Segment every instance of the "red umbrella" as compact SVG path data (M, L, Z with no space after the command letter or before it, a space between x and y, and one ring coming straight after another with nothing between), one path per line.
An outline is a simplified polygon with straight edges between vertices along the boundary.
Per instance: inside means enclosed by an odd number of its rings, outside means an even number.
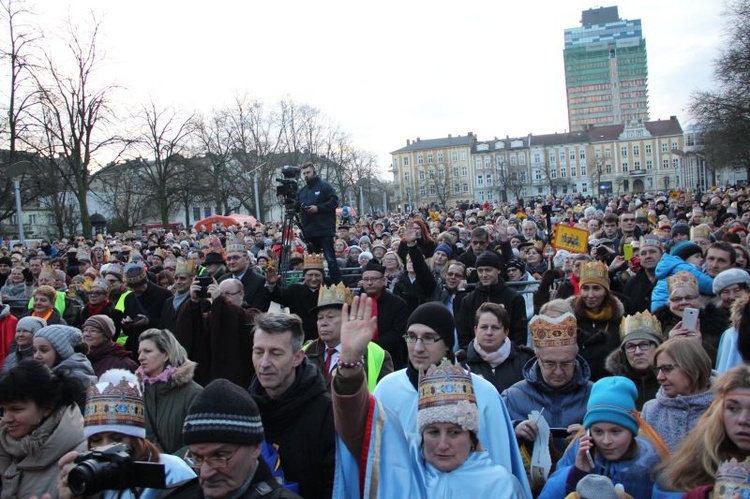
M213 215L195 222L194 227L199 230L206 230L211 231L216 224L220 223L225 227L233 225L242 225L246 222L251 227L255 227L257 221L255 217L248 215L233 214L228 216L218 215Z

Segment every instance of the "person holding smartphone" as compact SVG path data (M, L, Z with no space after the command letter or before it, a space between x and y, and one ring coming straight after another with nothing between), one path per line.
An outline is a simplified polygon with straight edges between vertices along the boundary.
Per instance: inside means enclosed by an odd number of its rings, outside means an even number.
M635 408L637 389L633 381L625 377L614 376L603 378L595 383L588 401L584 424L585 432L574 440L558 463L556 472L550 476L538 499L549 499L565 497L568 492L574 491L579 480L592 473L609 477L612 481L623 485L625 492L640 499L651 499L654 482L651 478L651 470L669 455L667 447L655 431L640 418Z

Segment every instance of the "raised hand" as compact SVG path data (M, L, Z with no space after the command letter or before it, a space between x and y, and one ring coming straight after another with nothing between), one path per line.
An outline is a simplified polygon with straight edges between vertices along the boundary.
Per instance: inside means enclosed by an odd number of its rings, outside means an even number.
M356 362L362 358L366 353L368 344L372 339L377 327L377 317L372 317L372 297L356 296L351 305L344 304L342 309L341 326L341 357L342 362Z

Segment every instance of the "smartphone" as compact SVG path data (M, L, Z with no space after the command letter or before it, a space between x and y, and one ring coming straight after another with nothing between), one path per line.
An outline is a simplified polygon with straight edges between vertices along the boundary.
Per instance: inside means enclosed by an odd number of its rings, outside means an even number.
M591 466L592 470L595 469L595 462L590 451L588 449L586 452L586 456L590 466ZM591 435L590 430L587 430L586 435L590 437Z
M208 298L208 292L207 287L213 282L213 278L209 276L201 276L196 278L201 288L197 295L198 295L198 298Z
M629 261L633 258L634 254L634 249L632 244L630 243L625 243L624 246L623 253L625 261Z
M682 327L685 329L696 331L698 330L698 324L699 310L695 308L688 307L684 309L683 316Z
M553 438L567 438L569 435L567 428L550 428L550 432Z

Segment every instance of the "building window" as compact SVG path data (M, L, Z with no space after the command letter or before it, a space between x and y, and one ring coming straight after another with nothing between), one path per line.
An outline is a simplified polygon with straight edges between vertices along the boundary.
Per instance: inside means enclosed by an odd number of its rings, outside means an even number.
M666 153L667 151L668 153L668 144L666 142L662 142L661 147L662 152Z
M651 171L653 168L653 161L651 160L647 160L646 163L646 170Z
M645 154L649 155L652 154L652 146L649 144L647 144L644 146Z
M557 170L555 169L551 169L550 172L550 178L552 179L556 179L557 177Z
M589 192L588 191L588 189L587 182L582 182L581 185L581 189L583 193Z
M621 164L622 170L622 172L628 172L628 164L629 163L625 162Z
M649 188L653 188L653 179L652 177L648 177L647 180Z
M422 154L419 154L417 158L418 162L417 160L418 165L423 165L424 163L424 158Z
M485 168L491 168L491 157L489 156L485 156L484 161Z
M634 168L636 171L640 171L641 169L641 163L639 161L635 161L634 164Z
M442 151L441 151L437 153L437 161L440 163L444 162L443 161L443 155Z
M410 181L410 172L406 171L404 173L404 179L406 183L409 183Z
M212 215L212 211L210 206L205 206L204 209L204 217L208 217Z
M598 149L596 150L595 151L595 159L600 159L601 155L601 151Z
M479 186L483 186L483 175L479 174L476 179L476 185Z
M636 145L634 145L633 148L633 155L635 156L639 156L640 154L640 146Z
M676 169L679 168L679 160L680 159L676 158L672 160L673 167Z
M576 177L576 168L575 166L571 166L571 177Z
M544 192L542 187L540 185L537 189L539 195L540 193L540 196Z
M520 153L518 157L518 164L524 166L526 165L525 153Z
M454 183L453 186L453 192L456 193L460 192L461 187L459 183Z
M394 157L392 163L393 168L394 170L398 168L398 158L396 157Z
M581 167L581 175L582 177L586 177L587 173L587 168L585 164L582 164Z
M426 195L426 190L425 186L420 186L419 191L419 193L421 197L425 197Z
M607 164L605 167L605 170L607 174L611 174L612 172L612 166L611 164Z
M569 157L570 161L575 161L576 157L575 152L574 150L570 150L569 153Z
M516 166L516 158L514 155L510 157L510 165L512 166Z
M409 156L403 156L403 165L405 166L409 166Z
M462 166L461 169L461 176L463 177L467 177L468 175L468 169L466 166Z
M669 167L669 161L668 159L664 159L662 165L664 170L668 169Z
M454 162L458 161L458 156L457 151L452 151L451 154L451 160Z
M609 148L605 150L605 158L611 158L611 151Z
M621 148L621 157L627 157L628 155L628 150L625 146Z
M586 158L586 152L584 148L581 148L579 152L579 157L581 160L585 160Z
M425 172L422 170L421 169L418 173L418 178L420 181L424 181L425 179Z
M534 156L534 163L537 164L541 163L541 154L539 153L535 153Z
M442 167L441 166L438 170L438 175L439 179L444 179L445 177L445 169Z
M431 166L428 171L428 178L432 180L434 180L435 177L434 170Z
M677 141L673 141L672 144L672 150L677 150L678 148L678 143Z
M464 183L463 186L463 192L465 193L469 192L469 185L468 183Z
M475 160L475 167L476 169L480 169L482 166L482 161L481 157L476 157Z
M486 175L485 179L487 187L492 185L492 174L486 174Z
M541 170L537 169L535 169L535 180L541 180L542 178Z
M550 157L550 164L555 165L556 163L556 156L553 154L551 154Z
M522 171L521 173L520 171L520 181L522 184L526 184L527 182L527 176L526 171Z
M433 162L433 154L432 152L428 152L427 155L427 160L428 164L432 164Z
M200 220L201 218L201 216L200 207L196 207L194 206L192 212L193 210L193 217L194 221Z
M436 190L435 185L431 185L430 184L429 189L430 196L435 196L436 194Z
M459 174L459 170L457 166L456 168L455 165L452 169L452 173L454 178L458 178Z
M466 151L462 151L460 155L462 161L466 161L467 157L467 155Z
M565 166L561 166L560 169L560 177L563 178L567 178L567 170Z
M559 151L560 162L563 163L565 160L565 152L561 150L562 151Z

